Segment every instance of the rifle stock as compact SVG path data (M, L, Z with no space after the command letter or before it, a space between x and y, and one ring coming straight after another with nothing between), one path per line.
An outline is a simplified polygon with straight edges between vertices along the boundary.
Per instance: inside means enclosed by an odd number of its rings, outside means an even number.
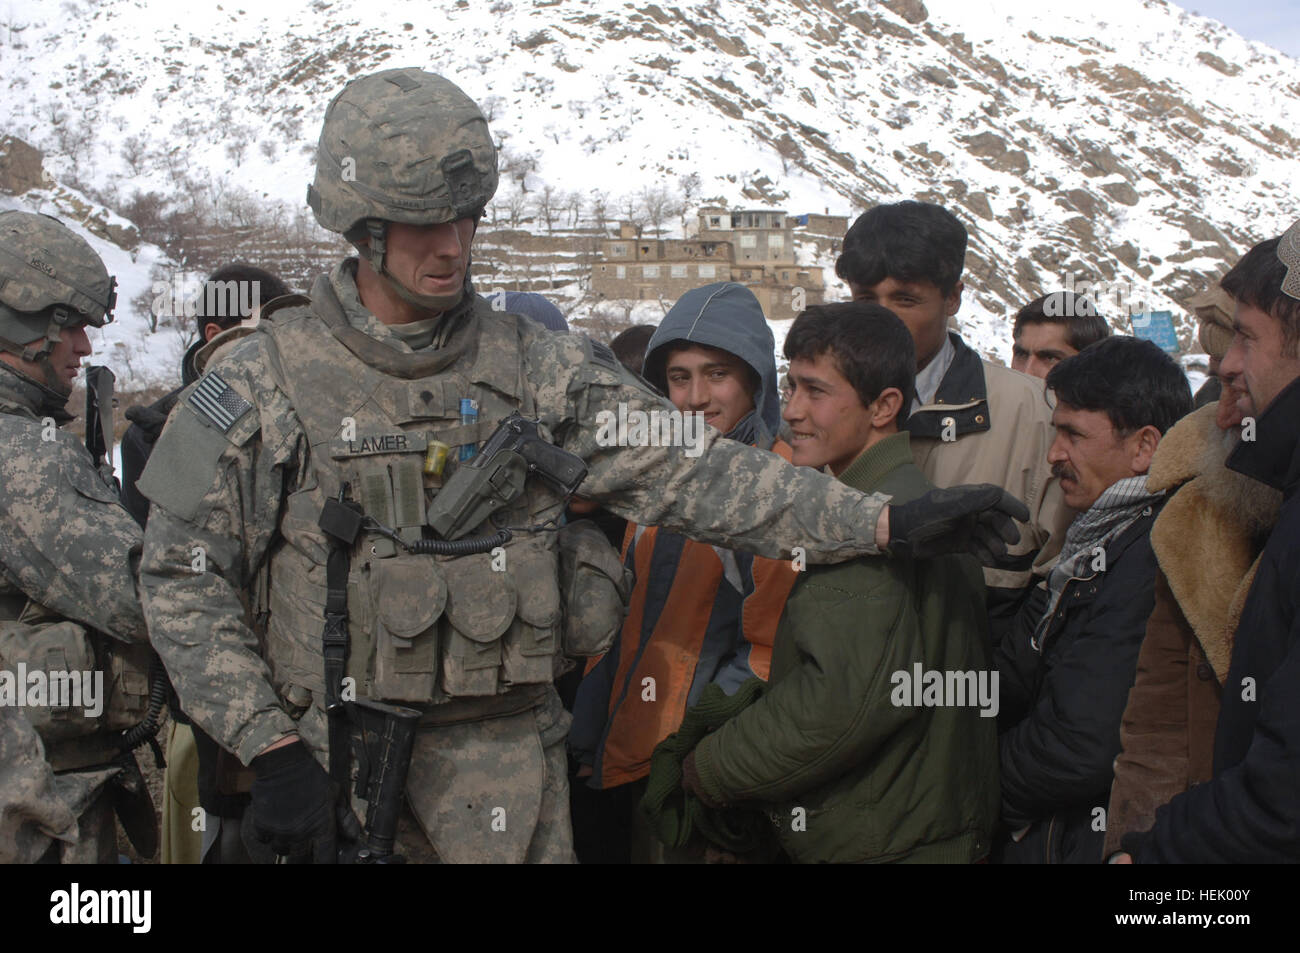
M393 852L398 821L414 744L416 724L421 716L418 710L368 700L345 702L352 729L353 746L357 764L355 794L366 801L365 842L357 857L357 863L402 863L405 859Z

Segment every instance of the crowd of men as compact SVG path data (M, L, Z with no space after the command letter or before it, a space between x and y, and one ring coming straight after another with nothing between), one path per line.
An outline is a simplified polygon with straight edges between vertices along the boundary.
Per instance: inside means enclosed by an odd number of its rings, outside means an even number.
M271 272L237 263L209 276L207 289L255 284L260 314L201 303L178 389L128 413L120 496L95 420L84 445L63 430L72 382L90 348L85 329L112 320L115 283L88 244L46 215L0 212L0 860L7 862L113 862L118 822L140 855L177 863L302 862L1238 862L1300 860L1300 795L1294 785L1299 737L1300 225L1247 251L1197 311L1214 378L1194 399L1180 366L1151 342L1116 334L1088 297L1057 290L1014 315L1012 369L982 358L959 333L967 231L948 209L912 200L872 207L849 227L835 268L851 300L806 308L788 328L780 382L772 332L753 293L738 283L714 283L683 294L657 327L634 327L606 345L569 331L559 310L537 295L476 295L470 277L471 240L497 184L497 155L479 107L442 76L401 68L353 79L327 108L308 202L321 224L358 251L296 296ZM164 702L170 712L161 831L135 756L156 732Z

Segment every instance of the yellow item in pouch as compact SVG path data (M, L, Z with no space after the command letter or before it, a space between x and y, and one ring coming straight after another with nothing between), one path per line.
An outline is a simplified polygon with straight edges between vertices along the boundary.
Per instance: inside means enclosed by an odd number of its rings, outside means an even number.
M424 474L434 476L441 476L451 449L449 445L438 440L430 439L427 446L423 470Z

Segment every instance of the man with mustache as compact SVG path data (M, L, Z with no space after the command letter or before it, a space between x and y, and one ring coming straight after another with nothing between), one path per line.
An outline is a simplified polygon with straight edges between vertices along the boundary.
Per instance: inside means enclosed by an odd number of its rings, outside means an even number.
M1191 394L1180 368L1154 344L1129 337L1112 337L1093 345L1049 371L1045 385L1054 395L1053 424L1057 432L1047 457L1068 505L1078 513L1068 528L1058 563L1021 609L1011 634L997 650L1004 732L1000 739L1003 820L1007 833L1001 845L1001 861L1024 863L1101 861L1105 811L1119 742L1119 726L1153 602L1152 589L1156 566L1148 534L1164 499L1146 487L1146 474L1164 433L1191 409Z

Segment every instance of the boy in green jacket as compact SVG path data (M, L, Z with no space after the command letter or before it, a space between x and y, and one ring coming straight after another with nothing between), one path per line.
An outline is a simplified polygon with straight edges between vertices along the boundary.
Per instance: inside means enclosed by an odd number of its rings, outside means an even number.
M704 739L684 761L684 786L711 807L750 802L769 813L784 850L797 862L976 862L986 857L999 805L997 773L997 678L990 661L982 573L971 557L948 556L920 561L867 557L836 565L810 566L794 586L776 635L767 695ZM897 426L914 394L915 354L911 335L898 317L879 305L858 301L809 308L793 323L784 345L793 392L783 416L793 430L794 464L825 468L854 489L892 494L897 503L917 498L932 488L914 464L907 433Z

